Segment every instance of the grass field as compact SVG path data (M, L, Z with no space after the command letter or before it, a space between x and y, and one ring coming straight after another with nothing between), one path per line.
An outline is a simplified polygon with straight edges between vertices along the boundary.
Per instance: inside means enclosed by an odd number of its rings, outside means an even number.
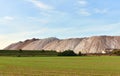
M0 76L120 76L120 57L118 56L96 56L92 57L0 57Z

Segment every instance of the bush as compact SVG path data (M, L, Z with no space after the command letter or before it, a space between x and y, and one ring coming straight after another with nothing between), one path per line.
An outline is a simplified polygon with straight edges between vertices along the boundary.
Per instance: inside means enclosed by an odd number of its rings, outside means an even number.
M83 55L80 51L78 54L78 56L82 56Z
M120 56L120 49L114 49L111 53L114 55Z
M73 50L66 50L63 52L58 53L58 56L77 56L76 52L75 54Z

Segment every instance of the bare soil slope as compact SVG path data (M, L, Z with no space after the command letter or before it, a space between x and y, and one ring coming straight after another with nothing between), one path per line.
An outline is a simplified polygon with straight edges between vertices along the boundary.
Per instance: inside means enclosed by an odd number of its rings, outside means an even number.
M102 53L102 52L107 50L107 49L120 49L120 36L94 36L92 37L82 38L78 38L62 39L54 38L54 37L42 39L35 39L27 40L22 42L18 42L10 45L7 47L3 49L6 50L16 50L20 49L27 50L44 50L42 49L47 50L55 50L59 52L61 52L65 50L73 50L77 53L79 53L80 50L83 53ZM110 51L112 50L109 50Z

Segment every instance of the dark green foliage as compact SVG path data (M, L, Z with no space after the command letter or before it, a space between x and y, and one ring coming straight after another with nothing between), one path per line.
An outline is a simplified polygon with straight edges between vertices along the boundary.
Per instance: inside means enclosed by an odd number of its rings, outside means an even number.
M19 49L21 50L0 50L0 56L15 56L20 57L27 56L25 57L30 56L57 56L59 54L55 51L49 50L51 51L43 50L45 51L41 50L23 50Z
M21 57L23 50L21 49L19 49L19 52L18 57Z
M63 52L61 52L59 53L54 50L24 50L21 49L17 50L0 50L0 56L13 56L22 57L26 57L39 56L83 56L85 55L80 52L79 53L79 54L74 53L74 51L72 50L67 50Z
M24 51L21 49L19 49L19 53L22 53Z
M41 52L45 52L45 50L41 50Z
M114 55L120 56L120 49L115 49L110 53Z
M78 56L82 56L83 55L80 51L78 54Z
M66 50L63 52L58 53L58 56L77 56L76 52L75 54L73 50Z

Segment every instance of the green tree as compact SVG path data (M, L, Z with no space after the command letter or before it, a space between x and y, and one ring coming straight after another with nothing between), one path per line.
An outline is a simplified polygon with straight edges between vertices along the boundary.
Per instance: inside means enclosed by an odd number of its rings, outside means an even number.
M114 55L120 56L120 49L114 49L111 53Z
M73 50L66 50L63 52L58 53L58 56L77 56L76 52L75 54Z
M21 57L22 51L23 53L22 49L19 49L18 57Z
M78 54L78 56L82 56L83 55L80 51Z

